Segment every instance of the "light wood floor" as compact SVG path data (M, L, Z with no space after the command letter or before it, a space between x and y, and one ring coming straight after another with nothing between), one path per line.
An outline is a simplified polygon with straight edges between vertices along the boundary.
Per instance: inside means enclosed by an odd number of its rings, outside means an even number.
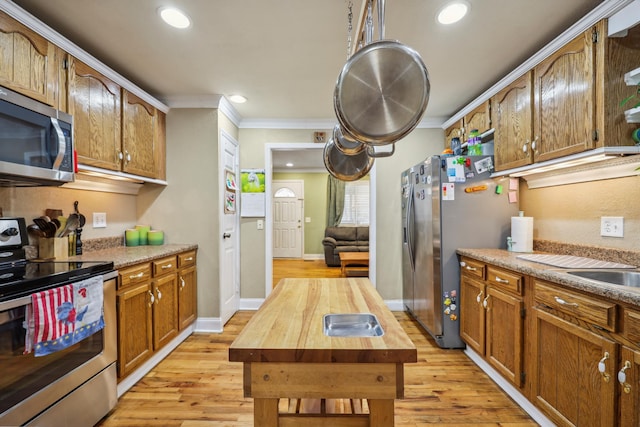
M205 427L212 426L247 427L253 425L253 400L243 398L242 377L242 364L228 362L228 347L254 313L242 311L235 314L225 326L222 334L194 333L141 380L119 399L117 406L98 426L107 427L161 426L166 427ZM395 426L400 427L415 427L428 425L465 426L502 426L517 427L538 425L459 350L443 350L403 311L394 314L418 349L418 363L405 365L405 399L395 401ZM326 268L324 261L274 260L274 284L284 277L340 277L340 268Z

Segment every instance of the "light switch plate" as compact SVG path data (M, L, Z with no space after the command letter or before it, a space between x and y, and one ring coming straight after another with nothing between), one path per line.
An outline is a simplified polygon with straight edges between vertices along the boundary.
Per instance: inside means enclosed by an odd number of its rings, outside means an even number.
M93 215L93 228L106 228L107 226L107 222L106 213L100 213L94 212Z
M257 220L257 229L260 230L264 229L264 221L262 220Z
M624 217L601 217L601 236L612 237L624 237Z

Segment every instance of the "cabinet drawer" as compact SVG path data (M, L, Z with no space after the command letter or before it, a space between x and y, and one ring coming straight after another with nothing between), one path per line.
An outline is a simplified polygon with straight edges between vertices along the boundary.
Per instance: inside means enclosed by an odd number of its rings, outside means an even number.
M177 271L177 260L176 256L171 256L156 260L152 262L153 270L153 276L156 277L164 274L173 273Z
M487 281L491 284L495 286L521 295L522 293L524 277L518 273L492 266L487 266Z
M484 280L485 276L486 265L482 262L475 260L469 258L463 257L461 263L460 261L461 272L466 275Z
M578 293L570 290L557 287L547 283L536 280L534 285L536 302L558 311L568 314L609 331L615 332L617 325L616 317L617 306L616 304Z
M189 251L184 253L178 254L178 268L182 268L193 265L196 263L196 251Z
M151 279L151 267L149 263L143 263L130 267L119 270L119 289L124 287L129 286L147 281Z
M640 347L640 312L634 311L629 309L625 309L623 318L624 320L624 331L623 335L637 346Z

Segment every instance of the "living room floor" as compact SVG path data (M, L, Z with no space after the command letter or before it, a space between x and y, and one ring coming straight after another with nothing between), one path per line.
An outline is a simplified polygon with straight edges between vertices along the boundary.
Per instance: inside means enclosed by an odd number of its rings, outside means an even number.
M334 278L341 277L341 271L340 267L327 267L325 261L321 259L307 260L295 258L273 258L273 287L275 287L281 279L286 278Z

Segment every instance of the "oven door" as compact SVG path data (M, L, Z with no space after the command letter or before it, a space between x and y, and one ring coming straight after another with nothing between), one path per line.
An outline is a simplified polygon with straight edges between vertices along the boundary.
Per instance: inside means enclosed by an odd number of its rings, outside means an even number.
M0 303L0 382L0 425L23 425L51 406L56 404L65 398L73 391L115 364L117 351L115 296L115 279L105 274L104 291L104 317L105 325L103 329L68 348L45 356L36 357L32 354L23 354L25 347L25 330L24 326L26 306L31 303L31 297L25 297ZM116 400L116 375L109 382L113 385L112 390L103 390L101 395L93 398L113 401L112 408ZM75 406L80 411L89 411L91 407ZM109 371L115 372L114 365ZM98 416L99 420L106 412Z

